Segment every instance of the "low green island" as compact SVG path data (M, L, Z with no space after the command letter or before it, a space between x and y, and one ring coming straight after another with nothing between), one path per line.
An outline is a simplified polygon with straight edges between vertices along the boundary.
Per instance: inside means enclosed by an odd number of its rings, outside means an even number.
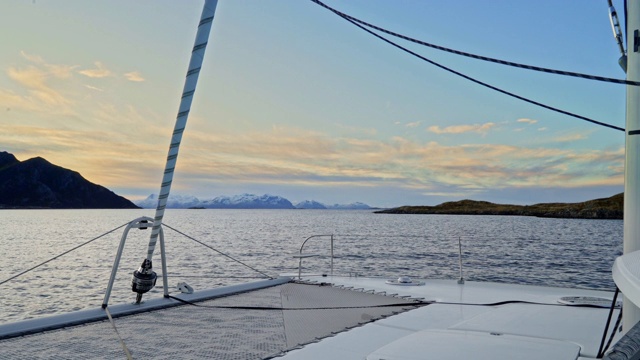
M623 219L623 192L608 198L597 199L578 203L543 203L531 205L520 205L498 204L484 201L464 200L444 203L434 206L403 206L395 208L377 211L375 213L398 214L438 214L461 215L497 215L530 216L552 218L608 219Z

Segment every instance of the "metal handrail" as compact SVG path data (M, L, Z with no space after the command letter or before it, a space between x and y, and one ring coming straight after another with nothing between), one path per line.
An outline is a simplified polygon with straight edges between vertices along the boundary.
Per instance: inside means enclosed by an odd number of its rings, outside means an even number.
M126 240L130 229L135 228L142 230L150 228L153 223L153 219L149 217L140 217L130 222L124 230L114 261L111 274L105 293L102 306L103 309L107 307L108 303L115 279ZM159 240L161 251L162 272L164 296L167 297L169 293L168 289L167 272L166 256L164 242L164 235L162 227L160 227L159 234Z
M299 258L298 278L301 279L301 275L302 259L305 257L311 257L316 255L303 255L303 249L305 245L310 239L320 237L330 237L330 250L331 260L330 275L333 276L334 262L334 234L327 234L325 235L313 235L305 239L301 246L299 250L299 256L295 256Z

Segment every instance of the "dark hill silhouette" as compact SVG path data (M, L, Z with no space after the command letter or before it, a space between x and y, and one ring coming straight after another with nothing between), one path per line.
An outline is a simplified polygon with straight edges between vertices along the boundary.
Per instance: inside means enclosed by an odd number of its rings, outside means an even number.
M0 208L47 208L64 209L107 208L138 208L135 204L100 185L95 184L85 179L77 172L52 164L43 158L37 157L24 161L18 161L15 156L7 152L0 152Z
M623 192L608 198L597 199L578 203L544 203L524 206L496 204L484 201L463 200L454 202L446 202L436 206L404 206L375 212L377 213L410 214L444 214L467 215L509 215L530 216L554 218L612 219L623 219Z

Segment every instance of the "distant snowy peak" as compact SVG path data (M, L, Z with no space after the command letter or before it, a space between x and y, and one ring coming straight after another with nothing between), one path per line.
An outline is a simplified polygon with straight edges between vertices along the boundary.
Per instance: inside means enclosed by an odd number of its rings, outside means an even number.
M328 209L355 210L361 210L372 209L370 206L361 202L354 202L356 203L346 204L336 204L328 206L327 207Z
M299 209L327 209L327 207L323 204L313 200L305 200L296 204L295 207Z
M194 196L186 195L175 195L171 194L167 202L167 208L199 208L222 209L327 209L337 209L341 210L362 209L371 209L371 207L365 204L360 202L344 205L337 204L329 206L313 200L306 200L298 203L294 206L289 200L280 196L266 194L264 195L245 194L230 196L220 196L207 200L201 200ZM158 202L158 198L156 194L151 194L146 199L135 202L135 204L143 208L155 208Z
M167 208L181 208L200 207L200 200L194 196L172 195L168 198L167 204ZM157 207L158 202L158 198L156 194L150 194L146 199L135 202L134 203L140 207L145 208L153 208Z
M370 206L361 202L357 202L349 204L340 204L328 205L318 202L314 200L304 200L295 205L298 209L324 209L347 210L364 210L373 209Z
M241 194L243 195L227 196L219 196L213 199L202 201L200 206L206 208L216 208L239 209L291 209L295 208L292 203L288 200L279 196L264 194L266 195L259 196L252 194Z
M279 196L275 196L266 194L261 196L250 194L244 194L232 196L219 196L212 199L204 200L200 200L194 196L186 195L172 195L169 196L167 203L167 208L201 208L224 209L294 209L293 204L288 200ZM144 208L156 208L158 199L156 194L152 194L145 199L136 202L137 205Z

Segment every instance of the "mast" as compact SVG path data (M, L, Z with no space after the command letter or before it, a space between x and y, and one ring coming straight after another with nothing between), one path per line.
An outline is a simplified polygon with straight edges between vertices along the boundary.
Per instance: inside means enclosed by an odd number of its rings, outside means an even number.
M203 60L218 0L205 0L191 56L180 103L166 161L164 173L158 198L158 202L154 218L146 257L138 270L134 272L132 280L132 290L138 293L136 303L140 302L142 294L152 289L155 285L156 274L152 270L152 258L161 228L163 217L170 191L182 136L185 129Z
M640 250L640 124L640 87L627 84L626 107L625 156L624 216L624 254ZM640 0L626 0L628 8L627 23L627 80L640 81ZM640 320L640 309L630 301L625 298L623 308L623 325L625 333Z

